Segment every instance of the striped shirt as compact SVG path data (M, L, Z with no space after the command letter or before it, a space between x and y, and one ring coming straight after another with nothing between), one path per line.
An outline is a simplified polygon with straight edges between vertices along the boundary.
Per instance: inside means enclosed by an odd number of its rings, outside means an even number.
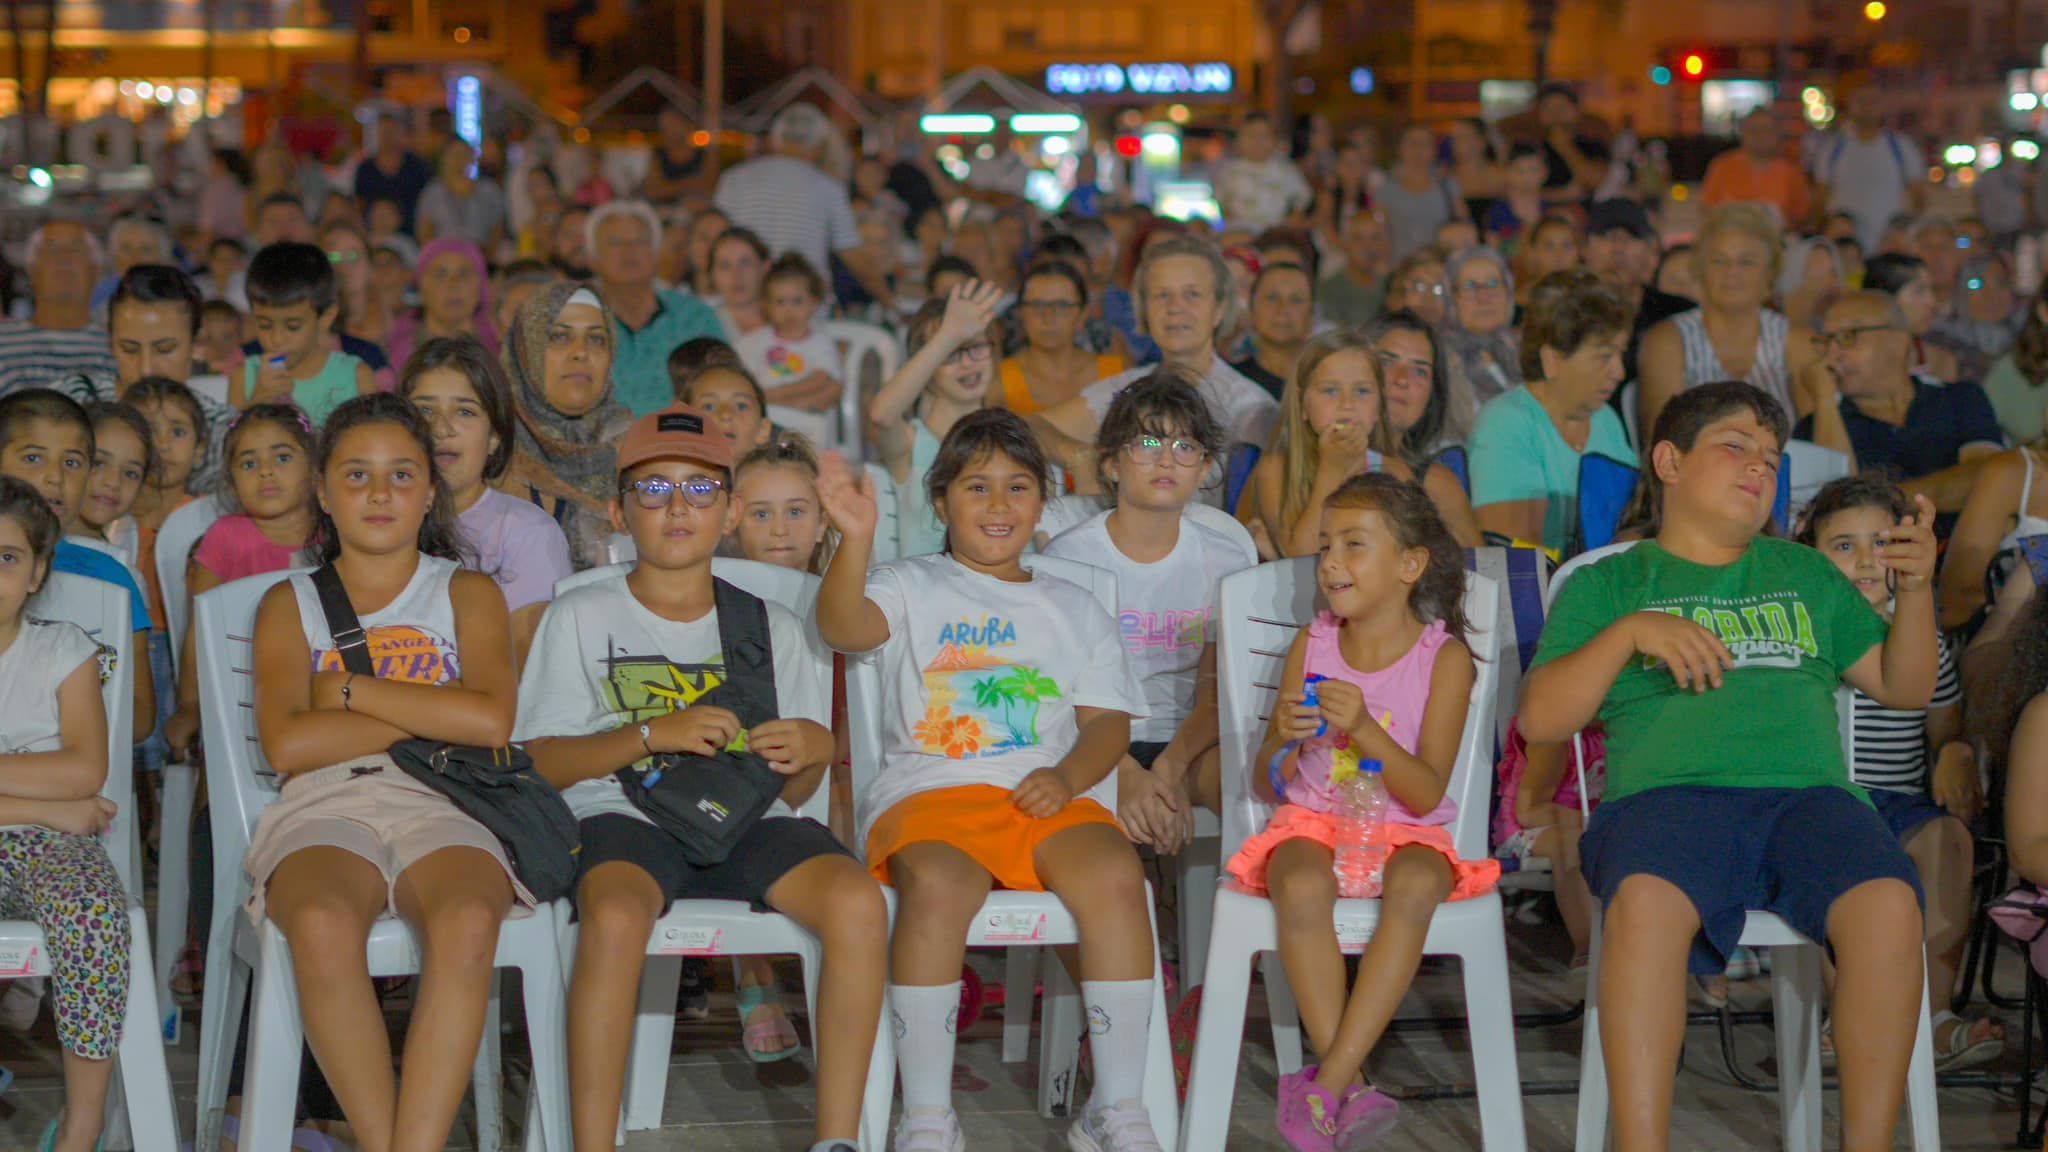
M1922 795L1928 792L1929 749L1926 738L1926 717L1929 710L1958 707L1961 700L1960 682L1948 640L1943 636L1939 641L1938 678L1927 710L1898 710L1886 708L1859 690L1854 692L1854 759L1851 778L1862 787Z
M1758 342L1752 364L1745 381L1773 396L1790 417L1794 412L1788 355L1789 324L1784 314L1764 308L1760 316ZM1672 318L1681 337L1685 364L1684 384L1687 389L1706 383L1731 379L1723 367L1706 330L1704 310L1694 309Z
M107 332L98 326L69 330L51 330L14 320L0 320L0 397L28 388L60 388L73 376L84 375L98 382L111 382L117 373Z
M750 160L724 172L718 183L714 204L734 225L753 230L777 257L789 251L802 256L830 282L830 254L858 247L861 240L845 189L810 163L790 156L770 155Z

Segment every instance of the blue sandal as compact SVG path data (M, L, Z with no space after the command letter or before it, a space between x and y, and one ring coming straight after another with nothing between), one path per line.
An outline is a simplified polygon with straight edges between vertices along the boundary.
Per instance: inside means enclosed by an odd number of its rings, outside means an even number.
M44 1132L38 1146L40 1152L54 1152L62 1121L61 1117L52 1120ZM95 1144L95 1152L102 1152L104 1145L104 1135Z
M780 1002L780 991L770 986L740 987L737 992L737 1005L743 1029L743 1047L750 1060L758 1064L771 1064L791 1058L801 1051L801 1039ZM777 1020L755 1024L746 1022L755 1011L764 1008L777 1009ZM781 1048L768 1047L779 1041Z

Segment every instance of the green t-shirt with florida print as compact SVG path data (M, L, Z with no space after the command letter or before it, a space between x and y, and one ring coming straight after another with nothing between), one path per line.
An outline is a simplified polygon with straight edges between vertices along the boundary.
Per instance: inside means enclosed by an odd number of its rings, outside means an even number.
M1681 690L1666 665L1643 656L1629 662L1617 677L1599 712L1607 731L1607 800L1667 785L1802 788L1832 784L1853 790L1840 742L1835 695L1844 673L1886 636L1887 624L1826 557L1812 549L1775 538L1757 538L1736 563L1713 568L1674 557L1651 540L1573 574L1550 610L1534 664L1540 665L1582 647L1609 625L1636 611L1660 611L1692 620L1718 635L1737 661L1720 688L1697 693Z

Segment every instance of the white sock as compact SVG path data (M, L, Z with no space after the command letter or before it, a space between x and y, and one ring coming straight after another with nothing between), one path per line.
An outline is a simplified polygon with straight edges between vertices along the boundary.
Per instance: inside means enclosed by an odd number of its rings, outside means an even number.
M887 990L888 1007L894 1031L904 1110L950 1111L957 1021L963 983L958 981L938 986L906 986L891 984Z
M1093 1058L1094 1084L1090 1107L1106 1107L1122 1101L1142 1099L1154 987L1152 979L1125 981L1083 981L1080 986Z

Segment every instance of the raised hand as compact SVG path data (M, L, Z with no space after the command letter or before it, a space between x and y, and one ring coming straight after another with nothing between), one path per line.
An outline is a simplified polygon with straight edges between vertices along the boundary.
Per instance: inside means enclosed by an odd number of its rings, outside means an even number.
M820 504L832 524L845 538L872 540L879 516L875 495L866 474L854 469L841 453L826 453L820 462L818 486Z
M1916 514L1903 518L1883 535L1878 558L1881 564L1898 575L1899 591L1921 590L1931 586L1937 562L1936 545L1933 527L1936 514L1933 504L1923 495L1915 495Z
M994 320L1002 294L1000 287L991 283L975 280L958 285L950 292L938 335L939 341L949 349L957 348L985 332Z
M1682 690L1701 692L1722 686L1724 672L1734 666L1734 658L1723 642L1712 632L1688 619L1656 611L1641 611L1629 617L1630 634L1636 651L1665 664Z

